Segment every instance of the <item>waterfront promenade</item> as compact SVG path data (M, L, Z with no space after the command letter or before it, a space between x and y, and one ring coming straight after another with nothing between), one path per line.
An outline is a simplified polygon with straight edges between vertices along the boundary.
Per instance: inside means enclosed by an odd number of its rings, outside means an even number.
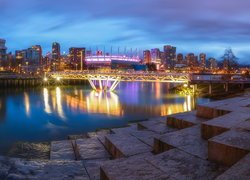
M104 130L85 134L71 135L67 140L51 142L50 149L50 156L48 160L31 160L15 158L0 157L0 179L7 179L104 179L191 179L250 179L250 120L250 93L234 98L216 101L198 106L196 111L194 111L171 115L165 117L153 118L140 122L131 124L127 127Z

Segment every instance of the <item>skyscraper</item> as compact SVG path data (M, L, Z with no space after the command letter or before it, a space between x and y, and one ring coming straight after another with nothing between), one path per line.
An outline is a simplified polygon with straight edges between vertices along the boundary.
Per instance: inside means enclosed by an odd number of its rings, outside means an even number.
M84 68L86 66L85 57L85 48L72 47L70 48L69 49L69 54L70 58L69 56L70 63L76 65L76 69L77 67L82 68L80 67Z
M199 59L200 67L204 69L206 66L206 54L204 53L202 53L199 55Z
M181 53L177 54L177 63L179 64L183 64L184 62L183 63L184 60L183 55L184 54Z
M197 67L198 65L198 57L193 54L195 53L191 53L187 54L186 58L187 64L189 67Z
M153 63L160 63L160 62L161 56L160 58L161 54L161 53L159 49L157 48L153 48L155 49L151 49L151 59Z
M151 63L151 55L150 50L146 50L144 51L143 52L143 58L144 62L148 64L149 63Z
M172 69L172 67L173 69L176 62L176 47L174 47L170 45L166 45L165 47L164 45L164 52L165 58L165 62L162 63L167 67Z
M60 58L61 54L60 53L60 44L56 42L55 41L52 45L52 61L58 63L60 62Z
M33 48L36 52L37 50L38 58L38 63L41 64L42 64L42 49L40 45L36 45L32 46L32 50Z
M5 45L6 41L7 40L1 39L0 40L0 66L2 63L2 61L6 60L6 53L7 49Z

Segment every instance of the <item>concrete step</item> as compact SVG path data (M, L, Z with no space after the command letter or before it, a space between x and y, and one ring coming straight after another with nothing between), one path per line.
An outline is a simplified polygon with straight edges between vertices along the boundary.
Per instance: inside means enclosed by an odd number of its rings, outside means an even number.
M216 180L249 180L250 178L250 153L244 157L238 162L230 168L225 172L218 177L217 176Z
M157 179L155 180L162 179L204 179L208 180L213 179L223 172L223 168L207 161L191 155L180 150L173 149L166 152L162 153L158 155L149 155L145 154L140 156L133 156L129 158L123 158L116 160L111 161L104 163L101 167L101 180L112 179Z
M101 180L123 180L127 179L132 180L141 180L139 179L146 180L171 179L169 180L174 179L169 176L168 176L162 171L146 161L145 158L151 155L145 154L137 156L133 156L129 158L123 158L110 161L105 163L101 166L100 177Z
M145 121L137 123L137 129L140 130L146 130L144 129L160 134L164 134L166 133L175 131L176 129L169 127L166 125L166 120L162 121L158 120L147 120L149 121Z
M235 163L243 157L250 152L250 132L248 131L241 131L231 130L219 135L214 137L208 140L208 158L210 161L214 161L214 162L229 166L233 165Z
M86 170L91 180L100 180L100 168L105 162L109 162L111 160L103 159L94 159L92 160L84 160L83 163Z
M235 108L236 106L240 106L246 104L246 101L249 100L247 97L234 97L236 98L232 98L218 101L211 102L206 104L200 105L197 106L197 116L200 117L211 119L214 118L221 116L236 110ZM234 108L221 108L227 106L228 105Z
M197 117L196 115L196 111L192 111L190 112L179 113L177 114L171 115L167 117L167 125L174 128L181 129L187 128L193 126L197 124L201 124L203 122L208 120L209 119Z
M201 126L202 137L205 139L208 139L220 134L231 129L236 127L239 124L249 119L250 118L250 114L244 113L235 112L231 112L231 113L213 119L202 123Z
M93 138L83 139L79 139L75 141L76 151L80 160L100 159L109 159L110 157L109 153L106 150L104 146L98 139L99 138L94 137Z
M160 135L160 134L147 130L138 130L140 131L135 131L130 133L130 135L134 136L135 137L144 143L152 147L153 149L154 142L154 138L158 138Z
M89 177L81 161L68 161L55 160L45 161L31 160L27 160L16 158L9 158L1 159L0 157L0 168L4 163L5 167L9 167L4 169L8 171L5 173L0 174L0 178L3 179L40 179L44 180L49 179L57 180L62 179L76 179L89 180ZM3 168L1 168L0 171L1 173L3 170Z
M50 159L53 160L74 160L76 159L73 147L72 141L70 140L64 140L60 141L53 141L51 142Z
M207 141L203 140L201 137L200 129L200 125L196 125L189 128L187 128L173 132L163 135L158 138L155 138L154 145L154 152L156 153L160 153L169 150L173 148L177 148L193 155L198 157L202 159L207 159L208 156L207 151Z
M111 129L110 132L114 134L131 134L129 133L137 131L137 124L129 124L129 125L125 127L115 128Z
M149 152L152 150L150 146L144 143L135 137L128 134L110 134L112 135L107 135L105 139L105 146L110 154L111 154L113 158L116 158L127 157L135 155L144 153Z
M87 136L90 138L96 137L104 146L105 142L105 136L111 133L111 131L110 130L102 129L104 130L99 130L95 132L91 132L87 133Z
M151 163L154 167L156 167L162 171L168 176L173 179L199 179L212 180L216 177L223 172L224 172L225 168L217 165L206 160L201 159L198 157L177 149L175 148L157 155L146 158L147 162Z

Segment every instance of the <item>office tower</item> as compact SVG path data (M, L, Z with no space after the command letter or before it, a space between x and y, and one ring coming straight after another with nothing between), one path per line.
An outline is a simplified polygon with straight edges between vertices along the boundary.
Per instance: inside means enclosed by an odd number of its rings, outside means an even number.
M55 41L52 45L52 61L56 63L59 63L60 61L60 55L61 57L60 48L60 44L56 42Z
M0 67L2 63L2 62L6 60L6 53L7 49L5 45L6 41L7 40L1 39L0 40Z
M217 69L218 65L217 66L217 62L215 58L209 58L208 62L209 60L209 67L212 71L213 70Z
M184 62L183 54L182 53L178 53L177 56L177 63L179 64L183 64Z
M171 69L175 67L174 66L176 62L176 47L174 47L170 45L166 45L165 47L164 45L164 50L165 60L164 65L169 68Z
M151 54L149 50L145 50L144 52L143 50L143 59L146 64L151 63Z
M195 53L190 53L186 55L187 66L188 65L190 67L197 67L198 65L198 57L193 54Z
M157 48L153 48L155 49L151 49L151 61L154 63L160 63L161 59L161 53L159 49Z
M85 48L72 47L70 48L69 49L69 59L70 63L76 65L76 69L80 69L85 67L86 66L85 57Z
M199 56L199 60L200 66L201 68L205 69L206 65L206 54L205 53L201 53Z

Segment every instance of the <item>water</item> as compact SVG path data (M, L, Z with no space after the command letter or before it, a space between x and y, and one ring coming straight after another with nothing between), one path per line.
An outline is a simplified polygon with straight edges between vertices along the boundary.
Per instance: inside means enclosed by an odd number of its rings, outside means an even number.
M209 102L209 99L201 98L195 98L191 96L182 96L174 94L170 94L168 91L170 84L160 83L124 83L119 84L115 93L110 92L108 93L92 91L89 86L63 87L54 87L23 90L0 90L0 153L5 153L15 141L25 141L34 142L66 139L69 134L78 134L91 131L102 128L108 128L126 125L130 121L135 121L144 119L149 117L162 116L175 113L193 110L197 103L202 103Z

